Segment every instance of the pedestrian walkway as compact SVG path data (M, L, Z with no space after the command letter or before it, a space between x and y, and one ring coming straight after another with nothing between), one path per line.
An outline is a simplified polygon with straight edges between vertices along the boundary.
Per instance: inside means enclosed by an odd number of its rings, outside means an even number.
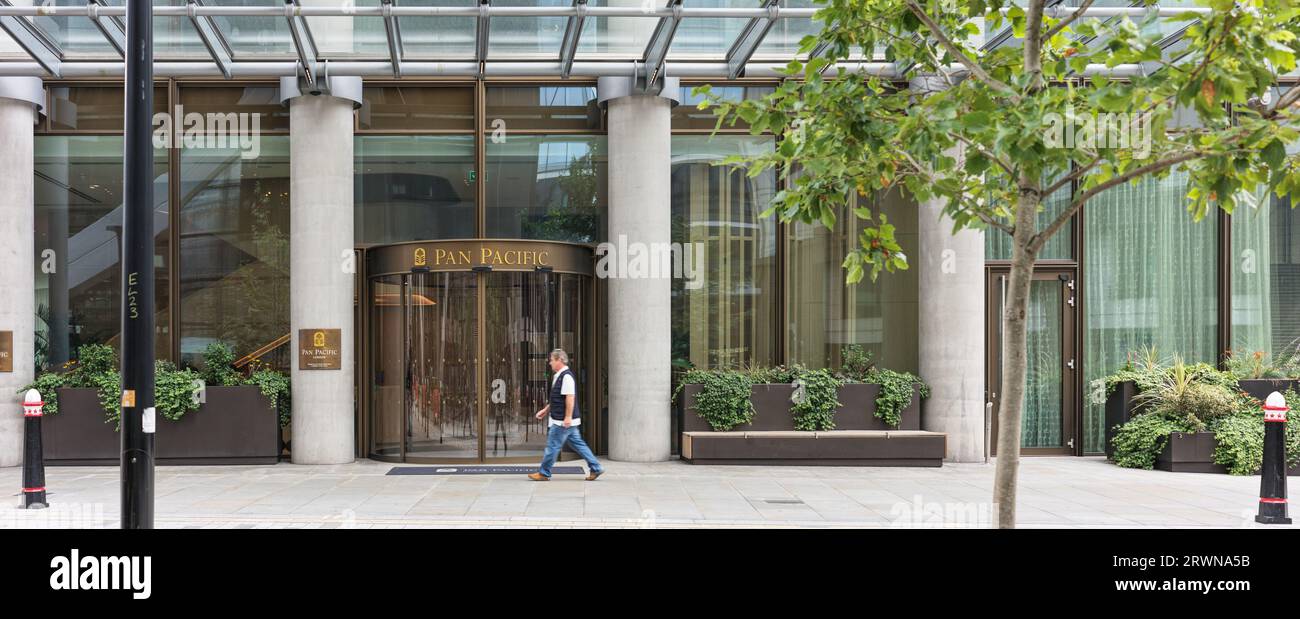
M647 464L607 461L607 473L595 482L584 482L581 475L558 475L550 482L531 482L522 475L386 475L396 465L363 460L338 466L158 466L156 476L156 527L163 528L586 528L989 527L995 515L991 504L992 464L948 464L940 468L697 466L676 461ZM1098 458L1023 458L1018 516L1021 527L1253 527L1260 478L1121 469ZM117 467L48 467L46 473L52 507L47 510L18 510L21 468L0 468L0 484L14 491L7 507L0 509L0 528L117 528L119 480Z

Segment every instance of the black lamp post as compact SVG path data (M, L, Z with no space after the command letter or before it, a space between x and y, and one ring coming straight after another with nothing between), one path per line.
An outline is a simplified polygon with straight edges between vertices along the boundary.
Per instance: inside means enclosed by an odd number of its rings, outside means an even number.
M153 98L152 69L152 0L127 0L125 71L126 82L125 95L124 199L122 241L121 418L121 529L152 529L154 524L154 379L155 292L153 211L153 146L151 141Z

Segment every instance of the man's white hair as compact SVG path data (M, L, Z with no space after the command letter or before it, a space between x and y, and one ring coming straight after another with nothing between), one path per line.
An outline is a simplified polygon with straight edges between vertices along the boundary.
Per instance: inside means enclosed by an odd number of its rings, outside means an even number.
M556 359L567 366L569 359L567 353L562 349L558 348L551 351L550 356L552 359Z

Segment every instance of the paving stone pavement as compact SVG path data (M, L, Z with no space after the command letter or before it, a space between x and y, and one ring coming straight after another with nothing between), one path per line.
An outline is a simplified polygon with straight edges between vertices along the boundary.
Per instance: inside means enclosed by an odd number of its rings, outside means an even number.
M992 522L992 464L947 464L941 468L702 466L673 461L652 464L607 462L607 473L596 482L585 482L580 475L558 475L551 482L531 482L522 475L385 475L395 465L360 459L352 464L329 466L161 466L156 469L156 527L161 528L771 528L988 527ZM1120 469L1101 458L1044 457L1021 459L1018 524L1023 527L1110 528L1253 528L1260 478ZM17 491L0 511L0 528L116 528L119 520L117 467L47 467L46 473L51 509L19 510ZM21 488L21 468L0 468L0 487Z

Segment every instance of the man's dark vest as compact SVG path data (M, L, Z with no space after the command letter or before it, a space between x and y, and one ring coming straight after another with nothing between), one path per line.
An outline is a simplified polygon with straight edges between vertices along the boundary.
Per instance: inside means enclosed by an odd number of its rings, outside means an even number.
M574 376L570 369L566 367L554 379L550 394L550 417L555 420L562 421L565 417L565 396L560 393L564 382L564 375ZM580 419L580 413L575 392L575 401L572 416L574 420ZM575 391L577 391L577 384L576 377L574 377Z

